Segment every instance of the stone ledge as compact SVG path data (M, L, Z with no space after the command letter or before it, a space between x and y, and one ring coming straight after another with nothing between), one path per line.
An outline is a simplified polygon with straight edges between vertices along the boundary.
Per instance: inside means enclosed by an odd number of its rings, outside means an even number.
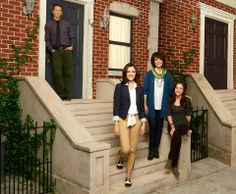
M109 7L109 9L110 11L124 15L131 16L139 16L139 12L137 8L126 3L116 2L117 1L113 2L112 2Z

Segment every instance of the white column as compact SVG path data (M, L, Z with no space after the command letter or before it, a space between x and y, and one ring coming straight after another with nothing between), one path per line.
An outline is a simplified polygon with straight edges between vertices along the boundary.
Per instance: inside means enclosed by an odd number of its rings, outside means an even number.
M149 29L148 42L149 58L147 62L148 69L152 68L151 67L150 59L152 54L153 53L157 51L158 51L158 47L159 33L159 24L160 6L160 2L161 4L162 0L151 0L150 3L149 20Z

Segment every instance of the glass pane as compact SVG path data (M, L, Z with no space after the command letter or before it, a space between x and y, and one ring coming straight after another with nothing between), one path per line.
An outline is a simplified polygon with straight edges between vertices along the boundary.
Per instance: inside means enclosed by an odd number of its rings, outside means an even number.
M109 47L109 68L123 69L123 68L126 64L130 62L130 47L122 46L118 45L114 45L110 44Z
M109 32L109 40L117 41L121 42L130 43L131 24L131 20L129 19L124 18L115 16L110 15Z

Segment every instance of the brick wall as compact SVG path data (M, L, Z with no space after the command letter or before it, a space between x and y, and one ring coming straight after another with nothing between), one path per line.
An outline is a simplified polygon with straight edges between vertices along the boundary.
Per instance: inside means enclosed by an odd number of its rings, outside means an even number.
M36 15L38 15L39 6L38 5L38 0L35 1L34 10L32 16L28 17L24 15L22 11L23 9L23 1L9 0L1 0L0 3L0 56L10 58L12 52L10 48L11 44L19 45L24 43L26 32L25 34L25 30L27 26L32 27L34 23ZM32 56L33 60L22 67L21 75L25 75L32 76L37 76L38 74L38 41L36 41L33 45L33 51L29 54Z
M175 50L174 54L177 59L182 59L182 52L192 48L196 49L197 55L193 64L185 71L190 72L199 72L199 67L200 21L200 11L197 3L202 2L228 12L236 15L236 10L213 0L193 0L189 1L183 0L166 0L161 5L159 41L159 49L162 51L167 51L170 47ZM0 55L6 57L10 57L11 53L10 46L12 44L20 45L24 42L25 34L25 30L27 26L33 26L34 21L39 9L39 0L36 0L33 13L29 18L22 13L23 1L9 0L1 0L0 5ZM93 58L93 97L96 97L96 80L102 78L120 78L107 75L108 69L109 28L105 29L100 28L99 24L104 8L110 4L114 0L96 0L94 6L94 23ZM139 10L139 16L134 18L133 29L133 46L132 61L137 65L141 75L141 82L147 69L148 53L148 20L150 0L120 0L120 2L127 3L135 7ZM32 61L22 67L21 75L38 76L38 42L33 44L33 51L30 53L34 61ZM195 32L190 29L188 23L193 11L197 14L197 28ZM236 75L236 30L235 30L234 43L234 75ZM234 79L234 85L236 88L236 79ZM236 21L235 23L235 29L236 29Z
M160 19L159 45L159 49L164 52L171 48L174 50L174 54L177 60L182 60L182 55L183 51L187 51L189 49L195 49L197 52L194 62L185 72L199 72L199 63L200 41L200 10L198 6L199 2L201 2L217 8L236 15L236 9L231 8L223 4L217 2L213 0L193 0L189 1L183 0L165 0L163 4L161 4ZM189 26L189 20L193 12L195 12L197 16L197 28L194 32ZM235 71L236 65L236 28L235 26L234 47L234 75L236 75L236 69ZM234 85L236 88L236 79L234 79Z
M102 78L119 78L121 77L108 76L108 69L109 35L109 27L105 29L100 28L99 23L105 7L110 5L109 4L113 1L109 0L96 0L94 6L94 32L93 55L93 97L97 96L96 95L96 80ZM149 8L150 0L145 0L141 1L137 0L121 0L120 2L126 3L137 8L139 11L139 17L134 17L133 30L133 45L132 62L137 65L141 76L141 80L143 80L143 76L147 69L148 51L148 20Z

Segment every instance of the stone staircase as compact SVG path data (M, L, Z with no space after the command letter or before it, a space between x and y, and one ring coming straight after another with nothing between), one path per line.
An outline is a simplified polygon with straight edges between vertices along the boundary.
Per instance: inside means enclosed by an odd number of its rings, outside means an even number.
M236 90L215 90L217 95L222 101L225 106L231 113L235 118L236 116Z
M104 100L81 100L73 100L69 102L65 102L65 104L69 110L73 113L77 120L80 121L94 138L96 141L101 142L107 143L111 145L109 152L109 193L132 193L139 194L149 193L156 190L157 188L164 187L171 184L175 184L177 182L172 174L166 174L163 168L166 162L170 142L169 137L167 133L162 133L162 142L160 146L160 159L154 159L151 161L147 161L148 147L148 137L147 133L139 138L139 142L138 142L135 166L133 171L132 178L133 186L128 189L124 187L125 172L125 168L120 170L116 169L116 163L118 160L119 143L119 139L113 135L113 130L112 111L113 103L112 101Z

